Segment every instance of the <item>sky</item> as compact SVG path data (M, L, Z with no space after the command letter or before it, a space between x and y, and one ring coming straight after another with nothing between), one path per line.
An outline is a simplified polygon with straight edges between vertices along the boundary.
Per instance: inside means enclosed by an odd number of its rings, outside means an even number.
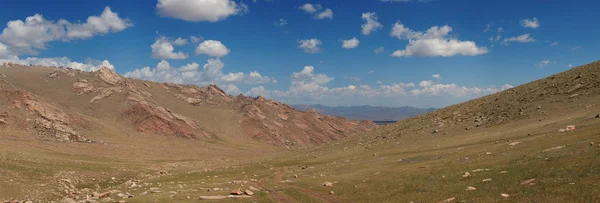
M600 17L597 12L600 2L589 0L547 0L542 3L536 0L479 1L471 0L311 0L115 0L93 1L57 0L3 0L0 9L0 64L10 62L28 65L64 66L87 71L95 71L103 67L110 68L127 77L153 81L201 85L216 84L231 95L262 96L291 104L320 104L332 106L350 106L363 105L386 106L443 107L500 91L598 60L597 54L600 49Z

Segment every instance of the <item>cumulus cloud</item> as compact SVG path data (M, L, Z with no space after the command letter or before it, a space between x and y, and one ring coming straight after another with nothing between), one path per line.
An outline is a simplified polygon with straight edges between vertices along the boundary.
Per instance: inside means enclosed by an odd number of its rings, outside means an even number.
M310 14L314 14L314 18L319 20L329 18L327 19L332 19L334 14L332 10L329 8L327 8L322 11L320 11L324 8L319 4L314 4L306 3L299 7L299 9L304 11L305 12Z
M262 75L256 71L253 71L248 74L246 74L242 72L234 73L230 73L222 76L221 79L223 82L232 83L256 84L260 84L267 83L271 82L271 78Z
M316 103L328 105L363 105L367 104L376 105L408 105L424 107L438 106L451 104L473 98L500 91L503 89L513 87L507 84L499 88L493 86L487 87L476 87L460 86L453 83L447 84L439 84L428 80L420 82L418 86L413 83L394 83L389 85L385 85L380 81L376 82L379 86L362 85L356 84L339 87L327 87L330 81L335 80L327 75L315 73L315 68L312 66L305 66L302 71L292 73L290 87L285 90L270 90L262 86L255 87L244 93L250 96L256 96L260 95L286 102L299 104L300 103ZM345 79L351 79L350 76Z
M192 22L215 22L223 20L231 16L245 14L248 10L247 4L237 3L232 0L158 0L156 7L158 14L162 17L169 17Z
M200 64L194 62L178 67L173 66L168 62L164 60L160 62L153 68L147 66L140 69L136 69L132 71L125 73L124 76L138 79L162 82L168 82L182 84L194 84L202 86L213 84L231 85L234 84L260 84L272 82L271 78L264 76L254 70L248 74L242 72L223 74L224 63L218 58L212 58L207 61L200 70ZM234 86L227 86L232 89L228 93L233 92L237 92L238 95L241 91Z
M196 49L196 54L200 55L201 54L208 55L214 57L223 57L229 54L230 50L223 44L219 41L215 40L206 40L201 43L200 43Z
M479 47L472 41L461 41L454 39L424 39L422 40L410 40L405 50L398 50L393 53L392 56L399 57L407 57L411 56L424 57L437 57L435 56L447 57L456 55L473 56L484 54L489 52L486 47Z
M440 74L436 74L432 75L433 78L440 79L441 78Z
M305 53L309 53L312 54L321 52L322 48L318 46L322 44L322 43L319 39L313 38L311 39L300 40L296 41L299 43L298 49L299 48L303 49Z
M426 32L420 32L414 31L397 21L393 26L390 35L402 40L409 40L409 43L404 50L398 50L393 53L392 56L399 57L408 57L412 56L423 57L435 57L437 56L446 57L458 55L470 56L474 56L488 53L488 49L485 47L479 47L472 41L461 41L448 36L452 29L452 28L446 25L441 27L437 26L430 27Z
M434 83L430 80L425 80L427 81L421 81L419 84L420 87L428 87L432 85Z
M226 93L230 95L238 95L242 93L242 91L236 86L232 84L227 84L223 85L218 86Z
M322 6L319 4L313 4L307 3L303 5L298 8L308 13L313 13L317 12L317 11L322 9Z
M204 39L201 37L194 36L190 36L189 38L192 43L198 43Z
M540 24L537 18L532 18L534 19L525 19L520 21L520 22L523 27L536 29L537 28L541 25Z
M335 79L324 74L315 74L313 73L315 69L314 66L306 66L299 72L293 72L291 76L292 83L298 83L309 84L322 85L327 83Z
M324 19L328 18L329 19L333 19L333 15L334 15L332 10L328 8L323 11L319 13L314 17L317 19Z
M36 54L41 50L46 49L48 43L54 41L66 41L87 39L97 35L102 35L119 32L133 26L130 20L120 18L117 13L112 11L110 7L106 7L100 16L89 16L86 21L82 23L72 23L66 20L61 19L57 22L45 19L42 15L38 14L27 17L25 21L17 20L9 21L0 35L0 41L11 47L14 52Z
M367 13L362 13L362 18L365 22L366 23L361 26L362 30L362 34L365 35L370 35L371 33L372 32L382 28L383 26L382 24L377 21L377 16L375 12L365 12Z
M186 45L188 42L188 40L184 38L178 37L177 39L173 41L173 45L174 44L178 46Z
M102 60L102 61L90 59L83 63L74 61L66 57L46 58L29 57L27 58L21 59L15 56L11 56L3 58L0 53L0 64L9 63L14 63L24 65L29 65L50 66L59 67L61 66L89 72L92 71L96 71L103 67L111 69L116 68L107 60ZM0 43L0 52L1 52L2 47Z
M501 89L502 91L515 87L509 84L506 84L502 86Z
M182 51L174 52L174 47L171 41L167 38L163 36L159 38L151 45L151 54L153 58L158 59L185 59L188 57L187 54L183 53ZM181 42L182 38L178 38L175 42L173 42L177 44L177 43L181 44ZM178 42L176 41L181 40Z
M358 46L360 42L355 36L354 38L347 40L343 40L342 43L342 47L346 49L350 49L358 47Z
M507 38L503 40L504 43L513 42L525 43L530 42L535 42L536 40L530 36L530 33L528 33L515 37Z

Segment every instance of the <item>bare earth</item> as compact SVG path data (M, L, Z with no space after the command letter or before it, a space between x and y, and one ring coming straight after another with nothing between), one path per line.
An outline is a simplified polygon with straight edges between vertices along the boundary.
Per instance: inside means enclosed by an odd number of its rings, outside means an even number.
M0 66L0 201L65 202L194 202L203 201L268 202L575 202L600 202L600 69L600 62L596 62L501 92L418 116L394 124L377 127L369 121L354 121L323 115L315 111L297 111L287 105L260 97L228 96L216 86L200 87L149 82L124 78L107 69L92 73L46 67ZM238 188L249 195L228 195ZM217 200L202 200L207 198L225 198Z

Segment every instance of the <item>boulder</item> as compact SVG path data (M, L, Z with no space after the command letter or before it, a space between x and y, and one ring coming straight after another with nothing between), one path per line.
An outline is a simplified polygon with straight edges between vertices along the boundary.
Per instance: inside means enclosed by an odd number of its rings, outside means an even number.
M91 92L93 92L95 89L92 84L90 84L86 82L78 82L80 81L73 83L72 88L73 91L79 95Z
M230 192L231 195L242 195L245 193L239 188L236 189Z
M114 85L124 79L119 75L112 70L107 68L108 67L102 67L101 69L97 71L97 74L100 79L105 82L109 84Z
M527 185L532 183L537 179L533 178L532 179L524 180L520 181L520 185Z
M190 97L189 96L186 100L186 102L193 105L197 105L201 103L203 101L200 99Z
M332 187L333 185L333 183L331 182L325 182L321 185L328 187Z
M248 195L252 196L254 193L255 192L251 192L253 191L247 189L247 190L244 191L245 194Z

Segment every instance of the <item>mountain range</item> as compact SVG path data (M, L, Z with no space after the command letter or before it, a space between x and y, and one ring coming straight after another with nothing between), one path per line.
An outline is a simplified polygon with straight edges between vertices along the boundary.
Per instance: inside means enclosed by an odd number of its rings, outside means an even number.
M340 106L334 107L315 104L317 105L291 105L295 108L299 110L315 109L315 110L328 115L345 117L346 119L355 120L389 121L398 121L421 114L427 113L436 110L435 108L419 108L407 106L399 107L394 107L372 106L367 105L359 106Z

